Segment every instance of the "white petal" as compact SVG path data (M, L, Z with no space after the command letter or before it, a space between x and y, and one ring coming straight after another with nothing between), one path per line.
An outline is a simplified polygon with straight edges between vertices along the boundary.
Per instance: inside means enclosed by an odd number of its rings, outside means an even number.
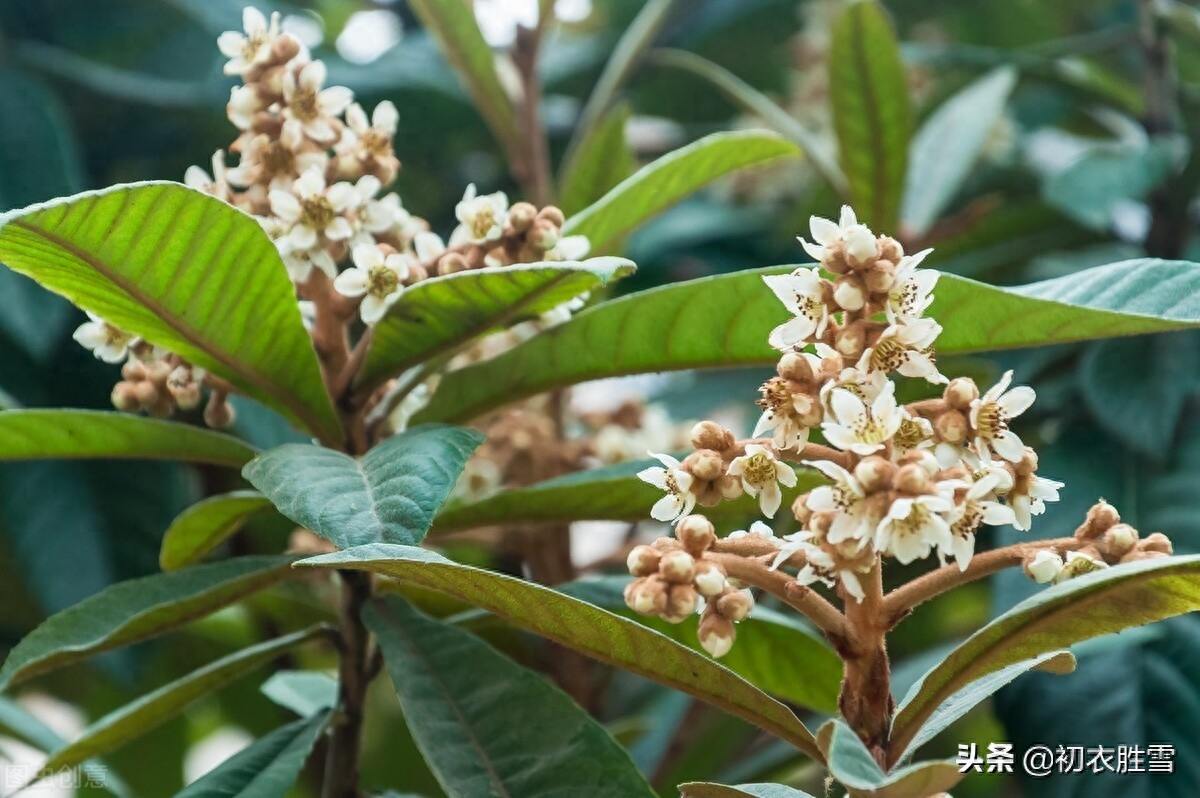
M1010 418L1018 416L1030 407L1036 399L1036 392L1028 386L1018 386L1013 388L1000 397L997 403Z
M334 287L340 294L350 297L356 297L364 295L368 289L368 276L365 270L357 268L352 268L341 273L334 279Z
M339 216L334 218L324 231L326 238L332 241L339 241L348 239L353 236L354 232L348 220L344 217Z
M301 206L296 197L289 192L278 190L268 192L268 198L271 210L273 214L286 222L296 222L301 216Z
M1017 435L1009 430L1005 430L994 436L991 440L992 447L1002 458L1015 463L1020 462L1024 454L1024 444Z
M794 487L797 483L797 477L796 473L791 467L784 463L776 463L776 477L779 482L787 487Z
M659 521L668 522L674 521L681 513L682 508L680 498L674 495L668 494L657 501L651 509L650 514L652 518Z
M375 244L361 244L354 247L352 251L352 257L353 261L357 267L365 272L384 263L384 255Z
M244 36L234 31L228 31L219 35L217 41L218 48L222 54L229 58L240 58L246 40Z
M307 64L301 71L299 77L299 85L311 91L320 91L327 77L327 69L324 63L318 59Z
M363 322L369 325L377 323L386 313L389 303L386 299L371 294L367 294L364 298L360 307L360 314Z
M840 228L845 229L858 224L858 221L855 213L851 206L847 204L842 206L840 210L839 224Z
M92 321L85 323L78 327L73 334L73 339L85 348L94 350L104 345L107 341L107 334L105 324Z
M641 480L650 484L660 490L668 490L666 480L667 472L665 469L657 467L651 467L638 472L637 477Z
M360 134L365 132L370 126L366 113L358 103L353 103L346 108L345 118L347 125L355 132Z
M349 88L342 86L333 86L321 91L318 97L319 110L325 115L336 116L343 112L353 100L353 93Z
M289 241L296 250L306 250L314 248L317 243L317 235L316 231L306 225L296 224L288 234Z
M267 31L267 19L262 13L252 6L248 6L243 9L243 28L247 35L252 35L261 34Z
M445 252L446 248L441 238L435 234L430 232L421 232L416 235L414 239L414 247L418 258L422 261L429 261L438 257Z
M810 234L815 242L824 246L830 246L838 242L841 238L841 230L838 225L831 221L814 215L810 217Z
M347 182L339 182L329 187L326 193L326 198L335 212L341 212L351 205L358 197L356 188Z
M375 127L388 136L394 135L397 128L399 116L396 106L390 101L385 100L377 105L373 113L372 121Z
M763 487L760 498L760 510L769 518L773 518L780 506L782 501L782 494L778 486L775 482L770 482Z

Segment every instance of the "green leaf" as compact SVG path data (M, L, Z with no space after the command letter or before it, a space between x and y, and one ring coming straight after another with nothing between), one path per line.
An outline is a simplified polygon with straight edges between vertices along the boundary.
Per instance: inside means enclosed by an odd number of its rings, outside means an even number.
M862 742L848 726L839 719L830 721L831 729L828 745L828 763L831 775L850 791L852 798L910 798L914 796L926 796L947 791L960 781L964 776L953 761L924 762L885 774Z
M582 262L544 263L483 268L428 279L405 291L374 330L367 360L356 382L367 391L411 367L445 354L488 332L505 327L518 320L535 316L633 272L633 262L617 258L595 258Z
M437 40L442 53L457 73L472 99L475 107L483 117L497 140L510 154L518 152L520 145L512 103L497 74L492 50L483 37L471 7L458 0L411 0L410 5L426 30L430 31Z
M979 157L995 124L1002 118L1007 101L1017 81L1017 72L1012 66L1006 66L994 70L966 87L947 100L924 122L912 141L901 215L902 226L912 235L918 236L927 232L958 193Z
M261 692L275 703L294 712L304 718L312 718L322 711L336 706L338 691L336 679L324 672L287 670L274 673L261 687Z
M261 454L244 468L243 475L276 505L280 512L300 525L322 535L343 549L374 542L419 544L462 471L467 459L484 437L473 430L433 425L412 429L390 438L359 459L322 447L291 443Z
M705 657L650 630L604 610L536 584L454 562L432 552L417 547L375 544L300 561L298 565L309 567L348 568L384 574L429 587L489 611L513 623L608 664L616 665L697 697L765 729L816 758L820 757L811 734L790 710L732 672Z
M873 0L863 0L846 6L834 25L829 55L829 85L834 88L830 93L841 164L850 185L850 198L861 221L876 230L895 231L906 174L912 123L907 76L894 31L882 6Z
M1200 555L1141 561L1105 569L1056 585L1026 600L975 633L922 679L905 705L898 710L893 723L891 739L893 752L902 752L938 707L972 682L1014 664L1087 639L1184 613L1200 608Z
M628 103L621 103L604 116L581 141L577 157L567 159L560 168L558 205L567 216L572 216L599 199L637 169L637 160L626 138L625 129L631 114Z
M164 535L160 551L159 562L163 571L170 571L199 562L224 541L239 530L248 517L273 507L269 499L254 491L237 491L208 498L191 506L174 520Z
M842 661L822 636L792 617L763 606L757 606L749 618L739 623L736 644L720 661L725 666L759 688L792 704L826 714L837 713L838 694L842 678ZM623 590L631 577L614 576L584 579L555 587L561 592L626 617L700 652L696 626L689 623L671 624L659 619L636 615L624 605Z
M18 740L42 752L49 752L61 747L65 742L59 734L15 701L0 696L0 733ZM91 782L104 784L105 789L120 798L127 798L130 793L125 784L108 768L98 762L86 762L80 767Z
M254 219L220 200L174 183L144 183L117 186L29 207L0 216L0 261L85 309L230 381L242 390L278 410L330 443L341 441L339 424L324 388L311 340L303 325L292 284L273 243Z
M53 753L35 780L40 780L95 756L109 752L150 731L182 712L197 699L220 689L289 649L328 633L324 627L315 627L255 645L225 657L145 695L131 703L104 716L89 726L76 740Z
M593 379L654 372L728 366L774 366L779 355L766 344L769 331L789 318L785 309L762 282L762 276L790 271L791 265L702 278L647 290L588 308L569 321L493 359L448 374L441 383L436 402L416 416L418 421L465 421L491 409L545 391ZM939 279L928 315L946 327L936 344L938 355L964 354L1173 330L1200 325L1200 264L1144 259L1108 264L1065 277L1014 288L999 288L945 273Z
M713 85L743 112L757 119L771 129L798 145L812 165L837 192L843 194L848 192L847 180L829 147L816 135L769 98L724 68L693 53L680 50L662 49L652 53L651 58L656 65L680 69L697 76Z
M470 501L457 500L449 502L435 520L431 535L499 523L518 523L569 522L587 520L640 520L648 517L649 508L662 496L662 492L637 478L636 474L645 468L661 464L654 460L641 460L587 470L555 478L524 487L505 490L481 499ZM715 507L704 509L710 519L748 519L760 516L757 499L744 496L736 500L723 502ZM826 482L819 472L806 468L797 468L798 483L794 490L796 495Z
M180 792L175 798L283 798L288 795L312 749L323 732L329 720L329 712L322 712L310 718L296 721L273 731L225 761Z
M0 176L0 209L8 209L43 200L51 196L79 191L83 184L82 166L70 119L53 92L21 71L8 67L0 68L0 116L7 121L0 129L0 152L21 155L6 159L4 169Z
M511 661L471 634L425 617L406 602L393 595L364 607L363 620L375 634L414 740L437 779L450 798L473 798L484 795L530 798L555 795L592 795L649 796L654 795L623 749L570 698L536 674Z
M240 468L256 455L257 450L241 441L228 435L184 424L113 412L81 410L18 409L0 412L0 461L35 460L54 458L79 459L106 458L166 460L180 460Z
M679 785L681 793L681 798L814 798L810 794L793 788L775 784L745 784L734 787L712 783L692 782Z
M722 176L748 166L767 163L786 157L796 157L800 152L795 145L776 135L762 130L712 134L655 160L619 184L594 204L567 220L562 235L587 235L594 253L612 250L619 239L649 219Z
M921 726L904 749L893 746L893 754L898 762L905 760L921 746L964 716L972 709L1018 677L1034 669L1060 674L1070 673L1075 667L1075 657L1068 651L1050 651L1000 669L968 684L964 688L941 703ZM920 690L924 678L913 686L898 708L902 710Z
M151 638L202 617L242 599L289 576L293 558L284 556L254 556L239 558L118 583L89 598L50 617L22 640L11 652L0 671L0 691L35 676L82 660L99 653Z

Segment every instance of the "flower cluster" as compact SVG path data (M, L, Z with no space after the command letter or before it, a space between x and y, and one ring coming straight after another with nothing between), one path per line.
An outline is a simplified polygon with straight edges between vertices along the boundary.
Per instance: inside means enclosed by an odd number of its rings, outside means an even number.
M1073 546L1060 551L1054 548L1043 548L1025 558L1022 565L1027 575L1039 583L1061 582L1071 578L1119 564L1168 556L1173 553L1173 545L1167 536L1156 532L1142 538L1136 529L1121 521L1117 510L1102 500L1091 508L1084 522L1075 530Z

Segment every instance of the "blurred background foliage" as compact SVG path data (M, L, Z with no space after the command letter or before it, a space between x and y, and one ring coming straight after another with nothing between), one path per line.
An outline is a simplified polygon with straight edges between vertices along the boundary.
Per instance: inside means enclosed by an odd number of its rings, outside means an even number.
M927 265L1003 285L1062 275L1135 256L1200 259L1191 233L1200 164L1190 155L1200 134L1200 10L1176 0L891 0L916 126L929 132L928 153L951 152L968 119L987 126L963 176L934 207L904 209L909 249L936 245ZM223 111L231 82L215 47L215 36L239 27L242 0L0 0L0 210L128 180L175 179L234 138ZM1034 535L1068 534L1097 495L1105 497L1144 532L1164 530L1182 552L1200 552L1200 339L1192 332L1008 353L994 361L945 362L943 371L992 377L1008 367L1040 391L1021 434L1043 453L1042 472L1067 483L1064 499L1037 522ZM1178 752L1174 776L1063 776L1039 781L982 773L960 786L962 796L1136 796L1200 795L1200 621L1186 616L1082 650L1079 671L1068 678L1034 674L1002 692L934 742L931 753L953 756L957 743L1174 744ZM117 581L157 571L158 543L170 520L192 500L230 487L202 468L52 462L0 468L0 648L9 648L43 618ZM398 189L407 207L444 229L465 184L516 193L496 144L436 46L404 2L313 0L259 5L286 14L287 25L330 65L330 81L353 88L366 108L386 98L400 108ZM805 162L740 175L689 199L635 232L624 249L641 270L622 290L804 258L795 235L805 233L809 214L834 215L839 198ZM826 67L834 0L690 0L676 4L655 46L701 55L774 99L823 141L833 141ZM665 796L677 782L704 777L728 783L782 779L818 790L819 774L782 744L772 743L741 722L695 704L690 698L619 673L611 681L603 717ZM326 612L302 585L277 590L153 644L39 682L37 701L60 700L90 718L270 631L289 630ZM115 374L70 339L82 317L66 303L0 269L0 406L106 407ZM634 166L717 129L763 126L741 115L723 92L659 54L641 61L612 114L618 135L609 175L613 184ZM184 783L184 760L233 728L259 735L278 725L286 715L245 680L109 759L132 795L172 795ZM617 39L643 7L641 0L559 0L562 22L544 48L545 117L556 165L585 101ZM892 645L900 692L942 651L1035 588L1018 573L935 601L900 627ZM367 783L436 796L386 687L377 682L364 775ZM713 374L699 403L692 378L678 378L662 396L682 418L731 400L747 404L763 374ZM535 2L476 0L487 39L499 49L512 39L514 22ZM254 522L232 544L239 553L280 550L289 528L274 517ZM1153 7L1152 38L1167 51L1167 77L1178 82L1157 93L1148 82L1146 8ZM0 698L0 724L18 739L56 733ZM259 443L287 436L271 419L245 406L239 431ZM918 199L938 171L914 157L908 177ZM525 659L531 644L514 633L484 630L499 645ZM939 109L956 108L943 127L921 127Z

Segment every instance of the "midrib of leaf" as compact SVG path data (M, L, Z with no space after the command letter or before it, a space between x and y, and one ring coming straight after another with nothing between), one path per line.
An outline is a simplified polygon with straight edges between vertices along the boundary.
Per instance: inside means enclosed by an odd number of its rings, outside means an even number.
M221 349L210 346L204 339L197 336L190 327L181 323L158 302L141 291L133 284L70 242L46 230L39 229L20 218L9 223L36 237L41 237L54 245L71 253L76 259L94 269L116 285L132 299L151 311L159 318L170 325L174 331L248 383L281 402L327 443L331 442L319 418L312 413L305 403L299 401L286 391L281 391L271 380L266 380L256 371L248 369L240 362ZM151 215L147 213L139 224L139 228ZM128 196L121 202L128 203Z
M458 719L468 741L479 757L493 786L502 798L511 798L512 794L508 790L501 777L496 771L474 728L462 711L452 692L439 676L436 669L423 657L420 648L413 644L404 630L394 621L381 603L377 603L377 616L381 618L397 632L396 637L413 656L425 665L426 673L435 683Z

